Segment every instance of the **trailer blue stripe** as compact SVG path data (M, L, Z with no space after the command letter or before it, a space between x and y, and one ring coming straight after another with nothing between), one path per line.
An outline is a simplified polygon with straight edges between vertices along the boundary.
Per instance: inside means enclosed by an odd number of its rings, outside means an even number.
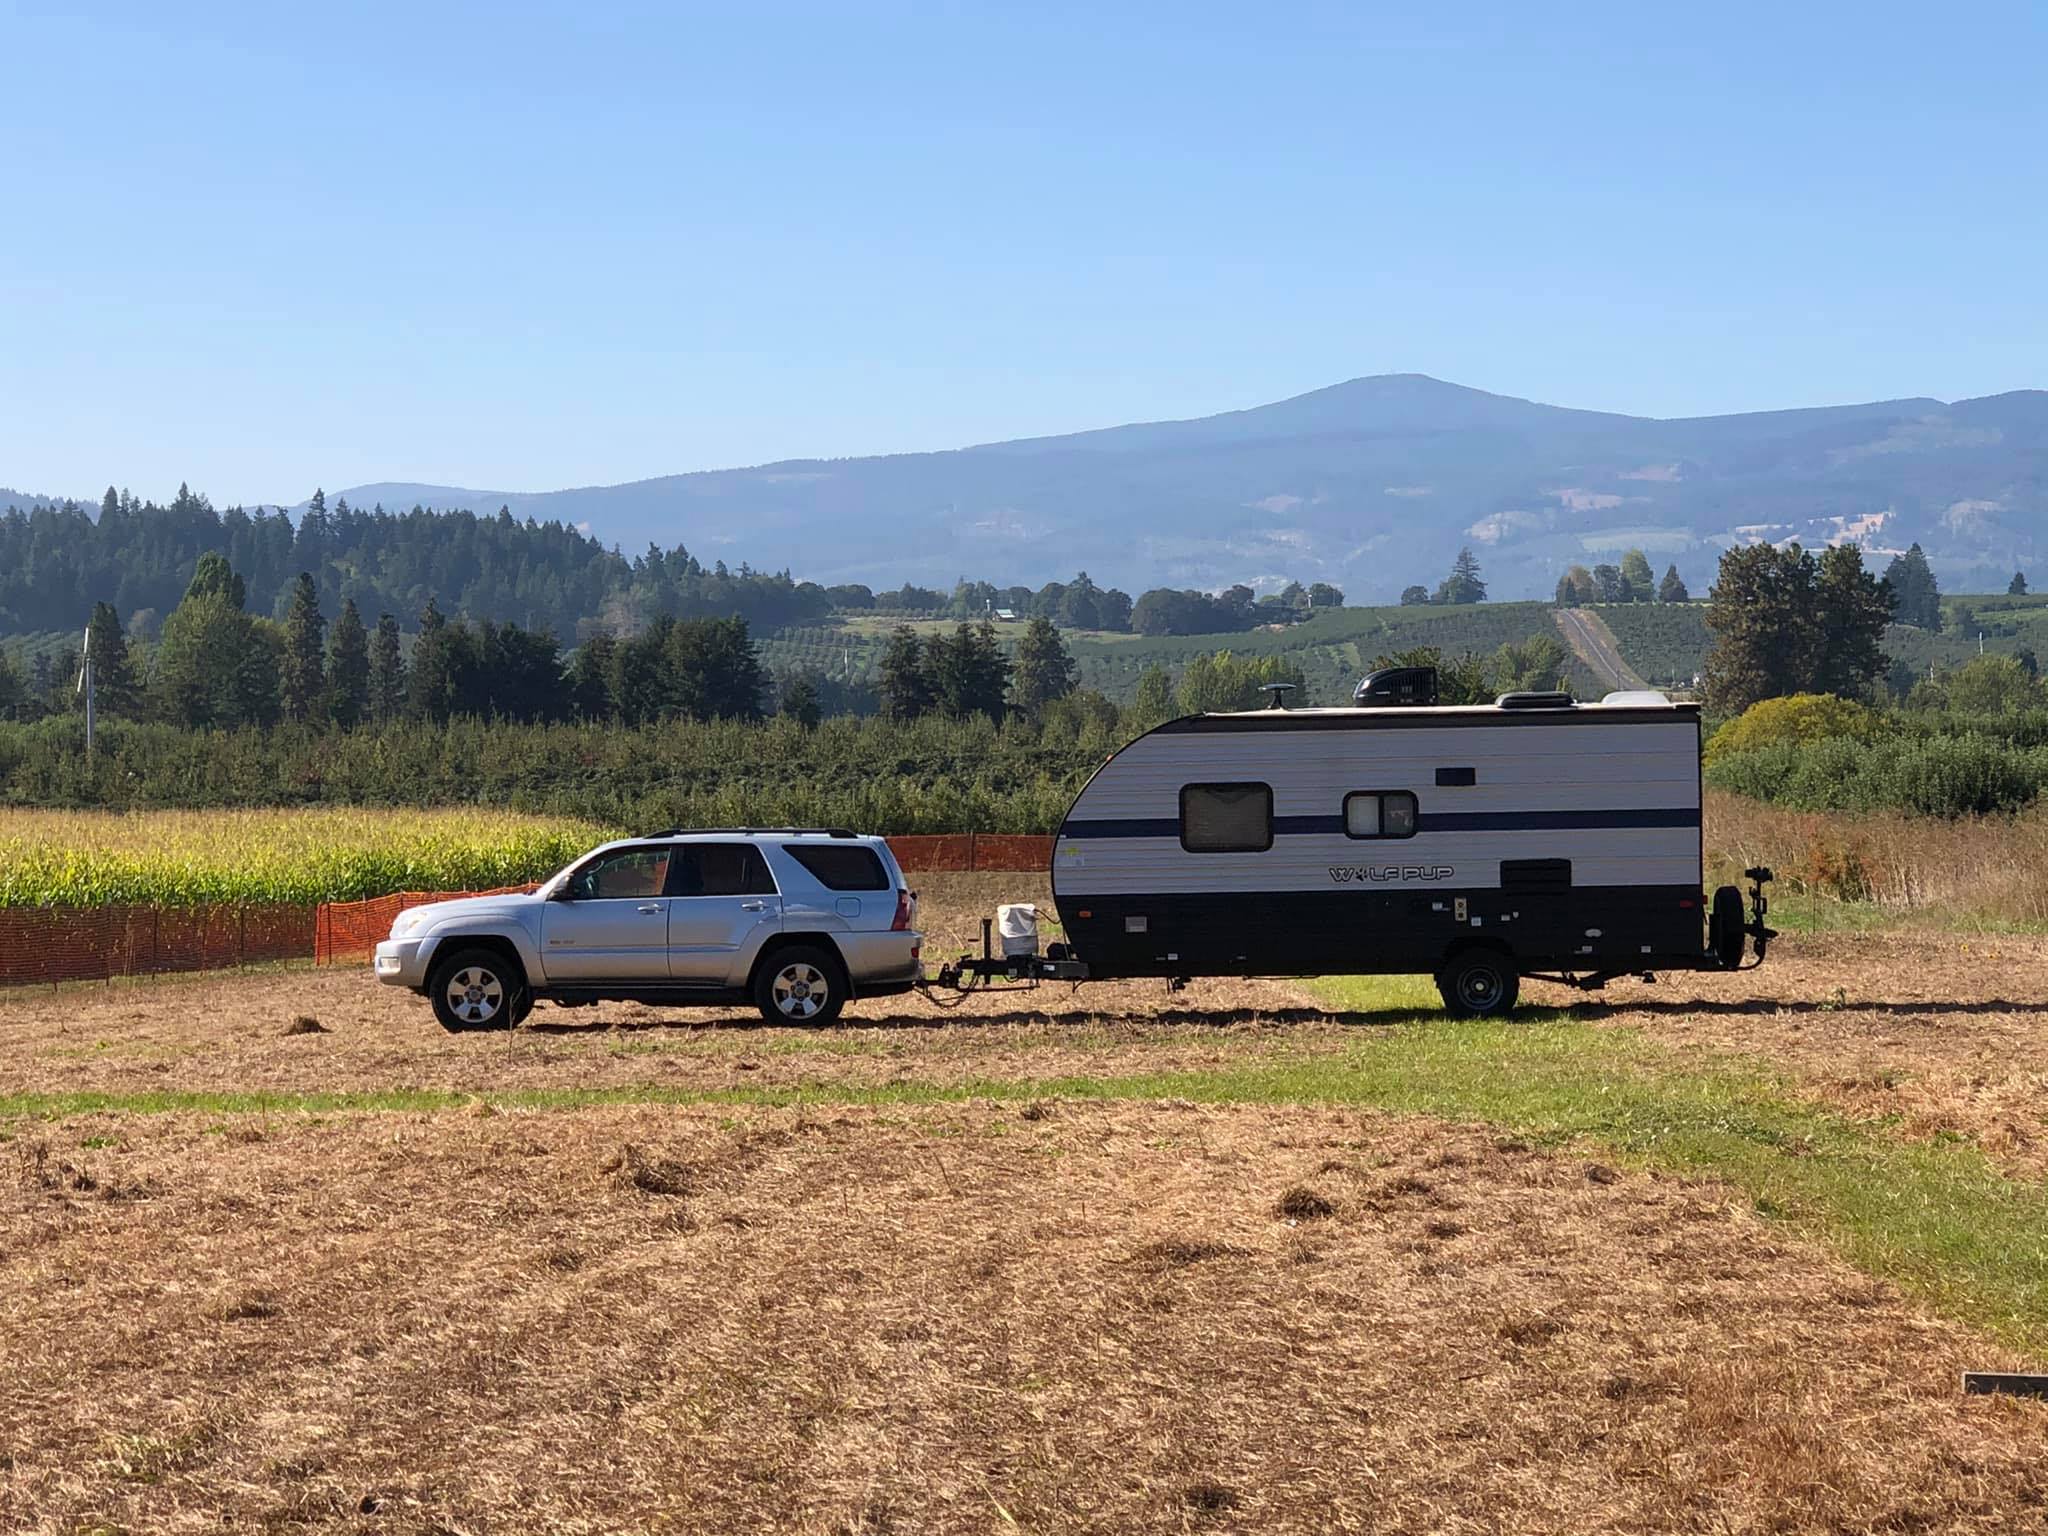
M1702 817L1697 807L1589 810L1526 810L1487 812L1425 812L1418 815L1418 833L1435 832L1614 829L1631 828L1698 828ZM1105 839L1167 837L1178 839L1181 828L1177 817L1073 820L1062 825L1059 836L1072 839ZM1276 836L1344 834L1342 814L1323 816L1275 816L1273 829Z

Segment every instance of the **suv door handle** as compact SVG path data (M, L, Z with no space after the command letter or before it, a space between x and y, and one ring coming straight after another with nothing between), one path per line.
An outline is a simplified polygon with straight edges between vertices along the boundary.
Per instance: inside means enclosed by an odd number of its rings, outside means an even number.
M652 914L660 912L662 909L659 903L647 903L639 905L636 909L639 913Z
M740 905L740 910L751 912L761 912L766 910L766 902L761 900L743 901Z

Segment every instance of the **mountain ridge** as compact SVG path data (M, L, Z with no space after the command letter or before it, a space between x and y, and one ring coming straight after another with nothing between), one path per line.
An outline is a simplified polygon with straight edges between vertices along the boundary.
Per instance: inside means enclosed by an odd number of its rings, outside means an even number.
M1460 546L1475 549L1495 597L1546 597L1568 565L1611 561L1633 546L1703 589L1723 549L1758 539L1862 543L1875 562L1918 541L1951 590L2002 589L2014 569L2032 569L2048 545L2048 390L2022 390L1945 402L1929 396L1673 419L1579 410L1405 373L1367 375L1238 411L902 454L798 459L540 492L487 490L388 480L329 491L329 501L511 513L580 527L630 552L651 542L830 582L948 585L960 575L1034 585L1085 569L1099 582L1128 588L1331 580L1360 602L1390 600L1409 584L1435 585Z

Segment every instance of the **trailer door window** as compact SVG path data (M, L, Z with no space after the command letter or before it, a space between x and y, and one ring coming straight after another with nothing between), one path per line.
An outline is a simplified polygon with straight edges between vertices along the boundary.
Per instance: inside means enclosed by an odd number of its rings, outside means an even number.
M1357 792L1347 795L1344 802L1344 816L1346 835L1355 839L1400 839L1412 837L1417 829L1417 798L1411 791Z
M1232 852L1265 851L1273 844L1272 816L1273 800L1271 787L1265 783L1189 784L1180 791L1182 848L1192 852Z

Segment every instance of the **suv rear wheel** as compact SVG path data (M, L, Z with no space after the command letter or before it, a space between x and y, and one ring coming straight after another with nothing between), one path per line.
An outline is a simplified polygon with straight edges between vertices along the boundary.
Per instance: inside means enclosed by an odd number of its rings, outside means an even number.
M765 1019L772 1024L823 1026L836 1020L850 990L837 957L813 946L794 946L773 952L762 964L755 980L754 1001Z
M437 1020L450 1032L508 1028L526 1016L531 1006L530 994L520 967L492 950L470 949L455 952L435 967L427 989Z

